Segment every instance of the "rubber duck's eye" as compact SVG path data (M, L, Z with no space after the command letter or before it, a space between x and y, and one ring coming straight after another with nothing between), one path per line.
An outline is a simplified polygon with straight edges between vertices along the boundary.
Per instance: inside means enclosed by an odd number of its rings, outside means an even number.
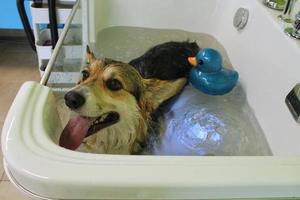
M88 78L90 74L89 75L89 71L85 70L84 70L80 73L82 73L82 80L84 81Z
M122 89L122 85L120 81L116 79L111 79L107 81L106 82L106 87L111 90L114 91L116 91Z
M198 62L199 65L203 65L204 63L204 62L201 58Z

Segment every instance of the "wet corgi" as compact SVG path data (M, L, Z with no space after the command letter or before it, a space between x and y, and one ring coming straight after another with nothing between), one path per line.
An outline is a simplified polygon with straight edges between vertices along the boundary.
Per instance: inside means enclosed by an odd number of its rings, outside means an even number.
M191 67L187 61L187 57L191 56L195 56L199 49L198 45L194 43L182 42L172 42L159 45L151 49L139 58L133 60L129 64L107 58L97 59L88 47L86 52L87 63L82 72L82 78L75 87L64 96L66 105L72 110L80 114L69 121L60 137L59 145L68 149L94 153L123 154L134 154L141 151L145 145L151 125L152 115L159 107L163 103L177 94L182 90L186 83L187 70ZM168 77L168 69L171 73ZM175 61L177 56L177 66ZM165 57L161 56L165 53Z

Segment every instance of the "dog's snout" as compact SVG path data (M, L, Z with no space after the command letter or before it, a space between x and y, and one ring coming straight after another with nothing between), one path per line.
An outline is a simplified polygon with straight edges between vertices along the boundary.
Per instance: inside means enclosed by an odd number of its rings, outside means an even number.
M65 94L64 99L65 99L65 103L69 108L73 109L77 109L82 106L85 102L85 98L82 95L75 91L69 91L69 92Z

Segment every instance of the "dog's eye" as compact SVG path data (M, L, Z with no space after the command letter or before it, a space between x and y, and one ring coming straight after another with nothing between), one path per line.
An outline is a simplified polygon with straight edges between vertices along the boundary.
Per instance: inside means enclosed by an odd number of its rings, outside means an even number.
M82 79L83 81L87 79L89 76L89 72L87 70L83 70L82 73Z
M107 89L108 88L111 90L116 91L122 89L122 85L120 81L116 79L111 79L107 81L106 82Z

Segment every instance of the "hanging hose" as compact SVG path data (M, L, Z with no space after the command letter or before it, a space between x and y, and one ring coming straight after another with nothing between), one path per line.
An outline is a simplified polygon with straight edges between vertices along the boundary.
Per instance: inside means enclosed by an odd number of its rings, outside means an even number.
M57 25L56 8L56 0L48 0L49 17L50 25L51 35L52 45L52 49L54 49L58 40L58 32Z
M34 35L33 34L32 30L29 23L27 15L25 10L25 6L24 4L25 0L16 0L18 10L24 29L25 32L30 45L32 49L36 52L35 39Z

